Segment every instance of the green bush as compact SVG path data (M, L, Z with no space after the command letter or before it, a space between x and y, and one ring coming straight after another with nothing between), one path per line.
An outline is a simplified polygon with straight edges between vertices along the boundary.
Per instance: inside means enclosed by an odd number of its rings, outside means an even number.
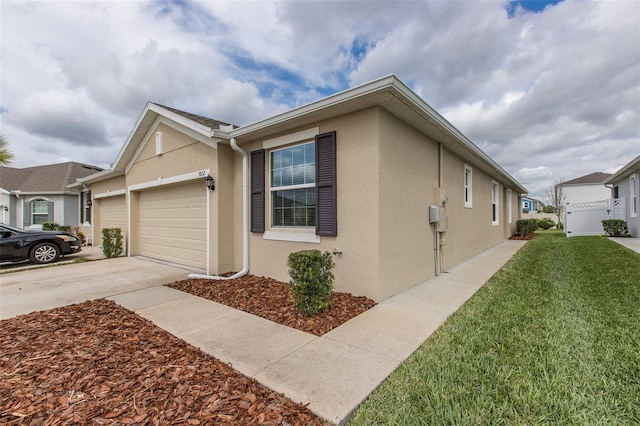
M63 231L66 232L71 232L71 226L69 225L57 225L57 230Z
M293 301L298 309L306 316L311 316L326 310L329 306L333 287L333 281L334 277L332 270L335 265L329 252L322 253L318 250L304 250L292 253L288 257L288 262L290 279L290 285Z
M607 220L602 221L604 231L607 235L612 236L621 236L628 235L628 229L627 222L623 220L615 219L611 219Z
M516 222L516 233L520 235L525 236L529 234L534 232L538 227L538 219L521 219Z
M123 251L123 241L121 230L120 228L105 228L101 230L102 234L102 250L105 257L109 258L116 257L121 255Z
M57 230L59 225L55 223L52 223L46 222L42 224L42 229L46 231L50 231Z
M544 218L539 220L538 221L538 228L542 228L540 229L546 230L550 229L556 225L554 221L552 219L548 218Z

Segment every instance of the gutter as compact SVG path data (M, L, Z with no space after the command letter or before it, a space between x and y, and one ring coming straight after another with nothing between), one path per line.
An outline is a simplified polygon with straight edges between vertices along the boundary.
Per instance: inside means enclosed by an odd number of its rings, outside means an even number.
M243 199L243 221L242 225L243 231L243 265L241 271L229 277L217 276L202 274L189 274L187 278L196 279L229 280L241 277L247 274L249 270L249 210L248 157L247 153L238 146L235 138L230 138L230 144L231 148L242 156Z

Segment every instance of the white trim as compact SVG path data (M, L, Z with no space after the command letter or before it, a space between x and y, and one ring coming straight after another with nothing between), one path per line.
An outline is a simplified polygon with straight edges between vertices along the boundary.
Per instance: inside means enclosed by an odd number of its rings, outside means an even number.
M206 260L206 274L210 275L211 271L210 270L210 249L211 245L210 236L210 223L211 219L210 210L210 201L211 197L209 193L211 192L205 185L204 188L206 200Z
M464 208L472 208L473 200L473 170L471 166L464 164L463 180L463 184ZM467 175L467 170L469 173L468 198L467 201L467 191L466 193L467 185L466 179Z
M507 189L507 198L505 202L507 203L508 219L508 223L511 224L512 222L512 191L511 189Z
M321 237L312 233L304 233L299 230L300 229L290 228L295 230L295 232L282 232L270 230L265 231L263 235L264 240L286 241L295 242L310 243L314 243L319 244L321 241Z
M263 141L262 148L265 149L270 149L281 146L300 141L303 141L307 139L312 140L319 134L319 127L313 128L297 132L281 136L276 138L270 139Z
M137 191L150 188L171 184L189 181L199 179L204 179L208 175L210 175L210 169L205 169L196 171L180 175L168 177L159 177L155 180L132 185L128 186L128 191Z
M162 155L164 153L163 146L163 135L162 131L158 131L156 132L155 143L155 152L156 156Z
M629 208L630 216L633 218L637 217L638 213L638 207L639 209L638 202L639 204L638 196L639 198L638 189L638 180L635 174L631 174L629 178L630 192L630 204Z
M499 222L500 214L500 205L499 201L500 195L500 187L499 183L492 179L491 184L491 192L492 214L492 226L498 226L500 221ZM493 219L493 206L495 203L495 222Z
M126 190L124 189L119 189L121 190L108 191L104 193L95 194L91 197L94 199L97 199L109 197L124 195L126 194Z
M39 200L50 201L49 198L42 196L35 196L33 197L28 199L24 199L28 202L31 202L35 200Z

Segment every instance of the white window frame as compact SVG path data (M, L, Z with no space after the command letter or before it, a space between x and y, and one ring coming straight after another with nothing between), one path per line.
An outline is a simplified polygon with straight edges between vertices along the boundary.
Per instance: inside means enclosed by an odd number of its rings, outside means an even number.
M467 208L472 208L472 198L473 189L472 191L473 186L472 184L473 180L472 173L472 168L465 164L464 167L463 179L464 207Z
M512 193L511 189L507 189L506 196L507 209L508 217L508 223L511 224L512 222Z
M31 219L31 225L41 225L47 222L48 222L49 214L49 200L47 200L42 198L38 198L30 201L30 205L31 213L30 211ZM35 207L38 202L43 202L46 208L46 212L44 213L35 213ZM44 222L40 223L36 223L35 219L35 215L41 216L45 215L45 219Z
M491 192L492 214L492 226L499 226L499 218L500 214L499 207L499 193L500 187L497 181L491 180Z
M304 146L310 144L315 144L315 140L308 140L297 143L268 151L268 169L269 195L268 199L269 211L269 228L272 232L265 235L265 239L274 239L279 240L283 239L282 231L292 230L298 232L313 231L315 237L315 224L312 226L278 226L274 225L274 218L273 193L281 191L303 189L316 188L316 182L310 183L282 186L274 187L272 180L272 154L278 151L282 151L294 148L298 146ZM316 238L313 238L311 242L315 242Z
M629 179L630 189L630 207L629 209L631 217L637 217L638 211L638 195L637 178L635 174L632 174Z

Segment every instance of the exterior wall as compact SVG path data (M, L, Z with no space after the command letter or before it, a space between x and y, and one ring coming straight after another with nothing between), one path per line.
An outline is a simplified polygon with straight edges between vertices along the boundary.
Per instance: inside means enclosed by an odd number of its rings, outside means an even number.
M79 214L79 195L63 195L64 202L63 209L63 217L62 221L65 225L69 225L73 228L79 227L80 223Z
M444 183L443 194L447 196L448 201L444 209L444 217L448 223L444 238L444 246L443 253L445 270L499 243L513 234L521 209L518 200L518 191L512 188L512 223L508 225L505 210L505 187L499 180L498 226L492 226L492 177L475 164L464 160L449 150L444 149ZM472 208L464 208L464 164L472 167Z
M601 200L611 198L611 192L610 188L605 187L604 184L587 184L585 185L563 185L563 191L566 196L566 202L569 203L588 202Z
M381 111L380 129L379 160L380 171L378 187L379 209L379 250L380 288L379 299L385 299L427 279L435 274L433 250L433 229L429 222L429 206L432 202L434 188L438 186L438 145L387 112Z
M320 133L337 131L337 171L337 215L338 237L320 237L320 243L309 243L269 240L265 239L263 234L255 233L250 234L250 274L268 276L285 281L289 280L287 262L288 254L299 250L314 249L326 251L340 250L342 254L335 256L334 283L337 291L347 291L357 295L365 295L381 301L379 259L378 251L379 243L378 236L379 228L378 172L379 156L378 143L379 109L372 108L299 129L292 129L288 134L318 126ZM241 162L240 156L235 155L235 194L242 194ZM236 220L236 270L241 266L241 246L242 224ZM242 149L248 152L262 148L262 140L252 141L240 141ZM241 200L235 197L236 217L241 217ZM270 196L267 186L266 207L268 214L270 207ZM265 174L268 182L269 167L265 167ZM270 224L267 213L267 231Z
M631 190L631 184L630 175L635 174L636 176L636 190L639 197L639 203L640 201L640 173L634 173L630 173L616 181L612 183L612 187L618 186L618 190L619 198L625 198L625 203L626 215L629 234L634 237L639 238L640 236L640 211L634 218L632 211L632 203L630 198ZM610 197L613 197L613 189L611 191Z
M101 231L104 227L103 224L102 213L100 207L100 200L94 198L92 209L92 225L89 233L85 233L89 243L92 245L101 246ZM126 189L125 180L125 176L120 176L95 183L91 185L92 196L95 197L104 194L121 191ZM126 208L124 213L126 218Z

